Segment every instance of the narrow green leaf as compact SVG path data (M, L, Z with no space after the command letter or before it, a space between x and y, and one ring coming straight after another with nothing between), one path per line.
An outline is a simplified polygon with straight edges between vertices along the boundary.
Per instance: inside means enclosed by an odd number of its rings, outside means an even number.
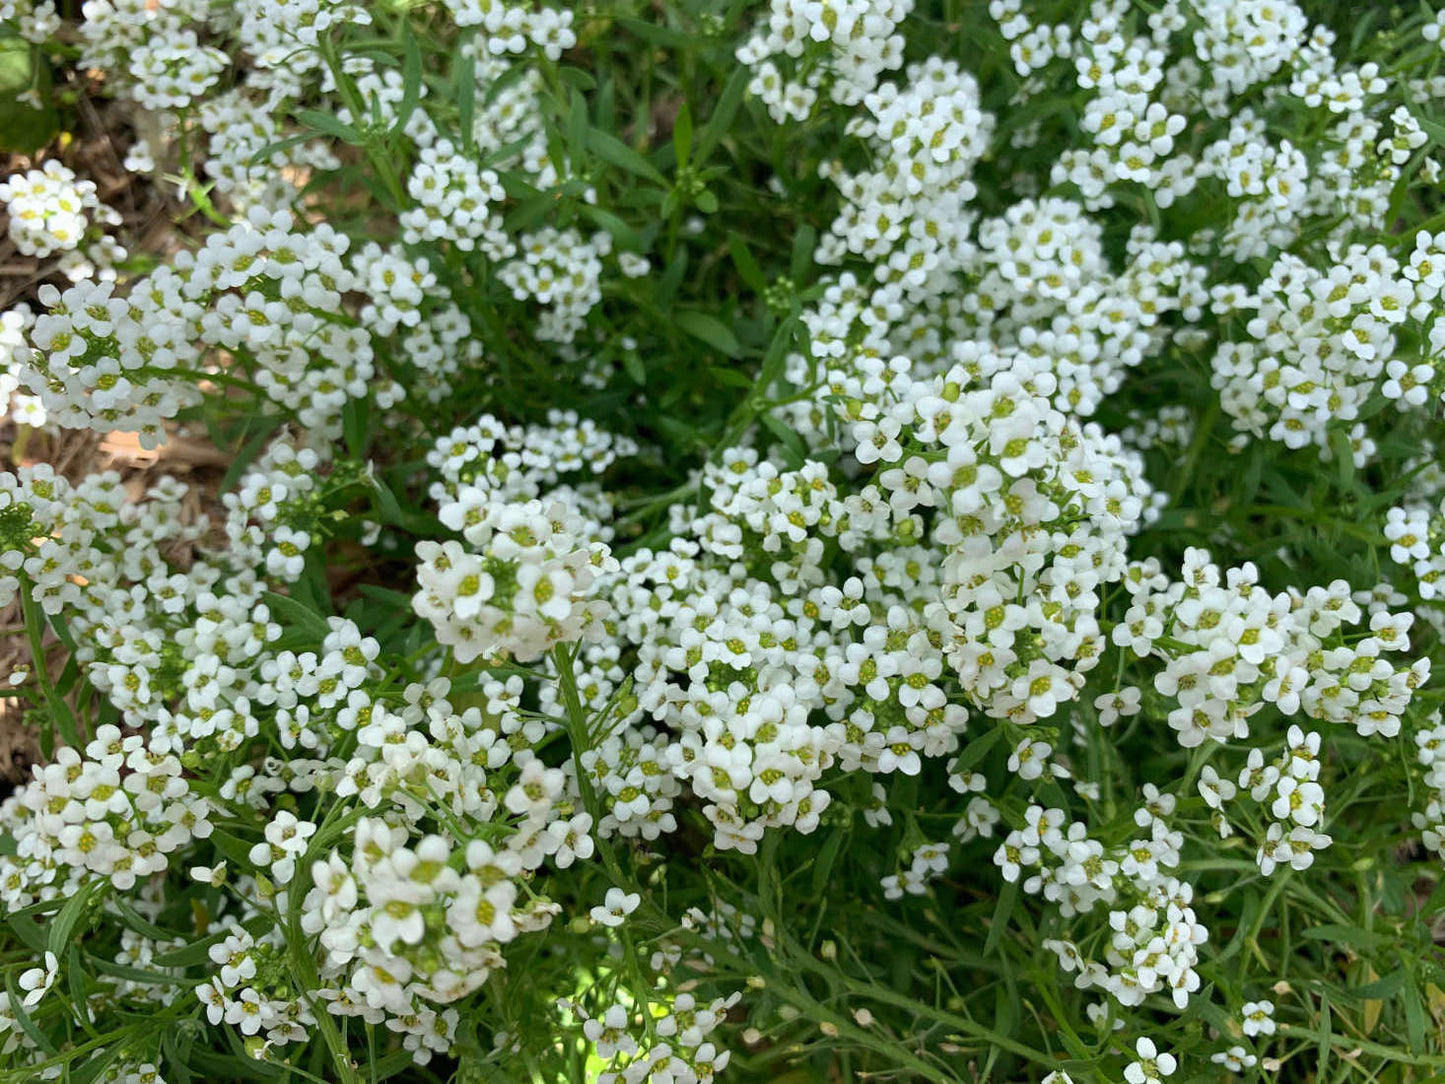
M293 628L318 641L324 638L330 630L326 620L315 610L298 599L267 591L262 596L274 616L282 619L282 623Z
M475 153L474 122L476 103L475 60L459 47L454 52L454 64L459 66L456 70L456 98L458 109L458 124L461 147L464 155L470 157ZM473 40L473 36L466 36L463 40ZM523 65L514 65L515 69L521 69Z
M811 881L811 898L816 900L822 898L828 886L834 865L848 833L845 828L835 828L828 836L813 865Z
M760 416L759 421L786 447L791 469L797 469L806 461L807 453L806 446L799 435L774 415L765 413Z
M691 40L688 35L670 28L629 16L618 16L614 21L639 37L655 44L669 47L690 44Z
M1410 984L1404 991L1404 1003L1407 1035L1409 1042L1409 1050L1422 1052L1425 1048L1426 1013L1418 988Z
M1381 934L1361 928L1339 924L1326 924L1311 927L1302 931L1302 936L1307 939L1323 941L1333 944L1341 944L1364 950L1376 949L1388 943L1390 939Z
M768 289L768 282L756 260L751 253L745 241L736 234L729 234L729 252L733 263L742 279L755 293L762 295Z
M640 355L634 350L629 350L624 353L622 357L623 368L635 383L640 387L646 384L646 371Z
M396 119L391 128L391 134L398 135L404 131L420 100L422 85L423 65L421 52L409 22L403 20L401 30L404 53L402 70L403 80L403 96L398 106Z
M589 92L596 90L597 83L594 77L584 70L569 66L561 66L559 70L559 75L563 83L580 91Z
M731 128L751 75L750 69L742 65L737 65L724 88L714 111L698 137L696 151L696 163L699 168L706 162L723 137Z
M678 172L686 169L690 158L693 142L693 122L689 106L685 101L681 106L674 122L672 144Z
M753 386L753 382L743 373L720 366L710 366L708 370L710 375L720 383L728 386L744 388L749 388Z
M614 136L596 129L591 129L588 134L588 145L590 150L606 161L620 168L651 181L662 187L667 187L668 183L659 170L638 152Z
M812 257L816 242L816 230L810 225L805 223L799 229L794 239L790 264L790 275L795 285L801 285L812 263Z
M581 208L582 214L610 235L622 249L637 252L645 247L639 234L633 228L612 212L584 203Z
M1404 987L1407 976L1406 971L1402 968L1382 978L1352 989L1351 994L1367 1000L1382 1000L1392 997Z
M669 311L688 264L688 250L682 247L672 261L664 271L654 291L654 303L658 309L664 312Z
M370 420L370 396L348 400L343 409L343 433L348 452L355 459L363 459L365 455L371 431Z
M569 110L567 136L568 162L572 172L577 173L585 161L587 136L589 126L585 99L582 93L574 91L572 95Z
M680 329L730 357L739 357L743 351L732 331L718 319L705 313L690 310L676 313L675 322Z
M983 951L985 956L993 955L998 946L1009 921L1019 895L1018 881L1004 883L998 898Z
M316 110L301 110L296 115L297 119L308 127L325 135L335 138L352 145L361 145L365 143L365 137L355 128L342 122L331 114Z
M79 891L68 899L50 926L47 938L47 949L59 958L64 956L70 944L73 932L92 896L98 882L88 881L83 884Z
M142 916L122 896L114 895L108 903L121 918L123 924L146 937L165 943L175 940L176 935L157 926Z
M39 956L47 950L47 942L44 931L40 925L28 918L16 916L10 916L6 921L8 925L24 945Z

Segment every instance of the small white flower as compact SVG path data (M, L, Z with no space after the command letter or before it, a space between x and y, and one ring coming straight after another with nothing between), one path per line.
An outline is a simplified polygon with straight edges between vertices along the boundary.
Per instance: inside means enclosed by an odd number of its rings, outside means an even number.
M626 893L622 889L614 887L608 890L603 905L592 907L590 914L594 922L611 927L620 926L626 916L637 909L641 901L640 895L636 893Z

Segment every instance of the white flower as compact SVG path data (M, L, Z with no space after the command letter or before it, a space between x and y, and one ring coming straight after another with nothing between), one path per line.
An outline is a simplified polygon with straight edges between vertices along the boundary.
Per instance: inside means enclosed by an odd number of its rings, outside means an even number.
M640 895L636 893L626 893L621 888L612 887L606 894L604 905L593 907L590 913L592 920L600 924L612 927L620 926L626 916L637 909L641 901Z
M1125 1068L1124 1075L1129 1084L1161 1084L1162 1079L1170 1075L1175 1071L1177 1063L1173 1055L1166 1052L1160 1053L1151 1039L1141 1037L1136 1043L1135 1050L1138 1060L1130 1062Z
M1265 1000L1254 1002L1247 1002L1241 1007L1242 1028L1245 1035L1249 1037L1274 1035L1276 1029L1276 1024L1273 1018L1274 1006L1272 1002Z
M54 953L46 951L44 955L44 966L28 969L19 976L18 983L21 990L25 991L22 1003L27 1009L35 1007L54 985L58 975L58 959Z

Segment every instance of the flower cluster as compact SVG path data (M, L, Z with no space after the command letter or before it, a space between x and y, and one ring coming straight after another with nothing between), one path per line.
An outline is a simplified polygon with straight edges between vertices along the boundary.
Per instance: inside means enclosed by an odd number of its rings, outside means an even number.
M1160 1084L1177 1073L1248 1073L1305 1056L1287 1036L1371 1033L1345 1060L1435 1064L1426 965L1396 970L1356 1021L1362 974L1428 943L1431 906L1413 890L1445 850L1445 727L1431 683L1445 625L1445 472L1440 468L1445 240L1436 212L1440 18L1416 13L1352 41L1311 19L1308 0L1000 1L915 13L912 0L772 0L751 13L660 3L643 16L488 0L384 12L356 0L90 0L73 26L45 3L0 0L0 23L66 77L108 95L137 133L125 161L198 212L166 252L123 263L115 212L55 157L0 186L13 247L53 277L0 317L0 389L11 469L0 471L0 608L35 658L8 676L16 718L39 727L41 756L0 808L0 1076L138 1081L275 1075L380 1080L446 1058L464 1075L698 1084L759 1064L845 1077L938 1076L964 1043L998 1037L982 1075ZM84 470L60 452L65 428L216 444L214 462ZM1346 923L1379 915L1345 960L1309 927ZM1014 988L1046 1018L1009 1010Z
M61 253L60 266L73 280L88 278L99 270L113 277L112 267L126 256L125 250L104 234L104 228L118 226L122 221L119 213L99 200L94 182L80 179L57 159L47 159L41 168L14 175L0 185L0 197L9 221L8 236L21 253L44 258Z

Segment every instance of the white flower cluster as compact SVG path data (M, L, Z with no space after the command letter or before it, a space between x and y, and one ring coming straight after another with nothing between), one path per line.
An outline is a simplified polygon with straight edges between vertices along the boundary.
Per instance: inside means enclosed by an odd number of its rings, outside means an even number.
M1327 271L1319 271L1290 253L1278 257L1256 294L1231 298L1231 309L1254 311L1247 323L1248 341L1222 341L1212 360L1214 386L1219 390L1222 405L1240 431L1277 440L1294 449L1313 444L1328 449L1330 424L1357 419L1366 400L1388 374L1391 383L1381 389L1403 409L1423 403L1435 370L1428 364L1416 365L1396 357L1397 333L1424 302L1398 262L1381 246L1351 245ZM1445 327L1430 333L1431 355L1445 347Z
M881 75L902 66L903 38L896 30L913 8L913 0L772 0L768 15L736 53L737 60L754 71L748 90L763 102L777 123L808 120L822 92L838 105L855 105L878 86Z
M120 214L99 200L93 181L81 180L57 159L47 159L41 168L14 175L0 185L0 197L9 221L8 236L22 254L45 258L61 253L60 266L73 280L88 277L99 268L107 271L127 254L103 233L103 227L120 225Z
M1438 709L1426 719L1424 724L1414 735L1417 762L1423 769L1423 784L1430 792L1419 810L1412 813L1413 824L1421 833L1422 841L1426 849L1445 859L1445 721Z
M14 27L19 36L29 42L40 44L52 38L62 24L61 18L52 0L0 0L0 24L9 24Z
M274 111L256 108L239 87L223 93L210 95L200 105L197 116L207 136L202 171L214 184L214 191L226 197L234 207L244 210L255 204L266 208L288 206L297 197L294 179L310 175L313 171L338 169L340 161L323 140L283 138L285 134Z
M613 1002L594 1018L582 1007L564 998L558 1006L580 1022L583 1035L606 1066L597 1077L599 1084L662 1084L710 1084L732 1059L729 1051L720 1049L710 1037L724 1021L729 1009L741 999L738 993L703 1004L691 993L683 991L664 1004L651 1006L655 1016L649 1035L639 1041L640 1021L625 1003Z
M839 263L849 254L870 260L876 281L891 288L884 294L894 306L903 295L915 302L950 289L951 275L971 250L966 235L973 216L966 208L978 192L970 178L993 133L994 118L980 109L977 81L956 64L935 59L908 67L906 85L887 83L863 97L863 110L848 123L850 132L868 141L874 168L850 174L837 163L825 163L824 175L835 181L843 199L842 209L815 254L820 263Z
M597 573L616 566L604 542L589 542L590 522L560 501L496 502L484 490L464 486L455 502L442 509L443 522L463 535L472 550L455 541L417 543L419 589L413 600L415 612L433 625L438 641L451 647L458 660L514 658L523 662L536 660L555 645L598 634L608 607L590 596Z
M617 568L607 548L611 504L596 479L618 458L636 454L636 443L597 428L574 413L554 410L545 425L507 427L489 414L437 441L427 460L441 477L429 488L444 525L462 535L471 549L455 541L417 543L419 590L414 598L415 611L433 624L440 641L451 646L460 660L512 656L525 662L537 659L555 645L598 632L609 607L591 591L596 577ZM564 477L583 475L575 485L563 484Z
M0 856L0 896L11 911L41 900L73 896L87 879L102 878L124 892L168 868L170 857L212 834L210 801L193 790L185 776L178 742L163 734L124 736L114 725L102 725L82 752L66 745L48 765L35 767L33 781L0 805L0 822L17 845L14 854Z
M523 53L530 45L535 45L549 60L556 61L564 51L576 44L576 36L572 29L573 15L572 11L544 8L533 11L529 5L510 5L492 0L446 0L446 6L457 27L478 27L484 32L487 50L498 55Z
M1410 569L1421 597L1427 601L1445 597L1445 522L1445 499L1430 505L1414 504L1393 507L1388 510L1383 527L1383 535L1390 545L1389 553L1393 561Z
M35 348L21 377L56 422L67 427L136 431L147 448L163 442L165 421L202 400L201 383L238 384L273 402L313 433L339 433L341 412L348 400L365 395L376 374L372 338L420 322L423 306L447 300L426 268L370 244L347 267L348 238L323 225L308 232L295 231L291 213L253 207L244 222L211 236L195 257L182 252L173 263L133 282L125 298L116 296L111 283L81 282L62 293L49 287L41 291L48 311L37 318L31 336ZM342 311L342 295L355 289L370 298L359 324ZM226 366L217 357L222 350L236 361Z
M517 257L499 268L496 275L518 301L534 301L544 308L533 332L538 342L572 343L585 324L587 315L601 300L602 259L612 250L612 236L602 230L585 239L576 229L561 230L548 227L520 237Z
M1166 716L1182 745L1192 749L1208 739L1221 743L1250 737L1249 719L1268 704L1281 713L1352 726L1362 736L1399 734L1401 713L1430 671L1428 658L1398 669L1389 662L1386 653L1408 651L1413 614L1378 611L1368 616L1368 632L1352 630L1366 618L1346 582L1272 595L1259 586L1257 570L1249 564L1222 572L1201 549L1187 549L1180 581L1169 582L1152 560L1132 565L1123 581L1132 598L1127 612L1111 633L1112 642L1141 656L1162 656L1165 663L1154 679L1155 690L1173 705Z
M479 169L475 162L459 154L449 141L442 140L431 146L423 148L407 182L407 190L416 203L399 217L404 239L408 244L449 240L464 252L479 248L490 260L501 261L512 255L514 247L503 229L500 215L488 208L506 198L495 171Z
M38 397L20 391L23 359L29 355L25 336L35 319L29 305L22 304L0 314L0 418L11 417L16 423L33 426L42 426L48 421L44 408Z
M229 56L214 47L200 45L194 31L184 30L169 37L146 42L129 53L129 72L133 82L132 94L138 104L152 110L183 109L216 85L230 65Z

